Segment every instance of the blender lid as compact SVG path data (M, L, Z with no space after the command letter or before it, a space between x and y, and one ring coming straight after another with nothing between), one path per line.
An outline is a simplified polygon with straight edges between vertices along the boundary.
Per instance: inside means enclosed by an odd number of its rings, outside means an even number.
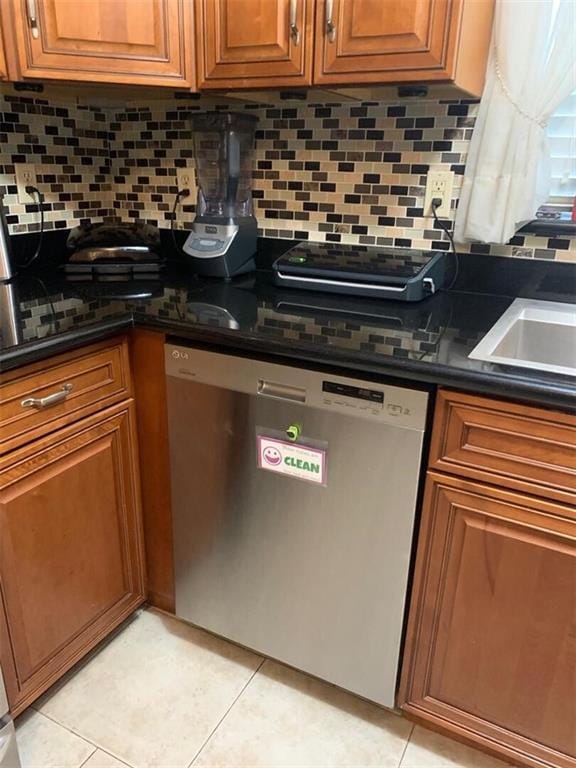
M194 129L225 129L228 127L237 126L242 123L247 127L252 128L258 121L258 116L246 113L225 111L210 111L206 112L192 114L190 118Z

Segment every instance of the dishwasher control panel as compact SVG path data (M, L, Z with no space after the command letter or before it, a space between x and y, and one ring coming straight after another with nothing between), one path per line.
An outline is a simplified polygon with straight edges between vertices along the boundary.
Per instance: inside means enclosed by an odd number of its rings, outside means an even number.
M421 430L425 428L428 397L428 392L384 383L368 381L323 373L314 370L192 348L183 345L167 344L165 348L165 369L167 375L278 401L290 402L296 405L321 409L350 416L368 418L400 427Z
M370 412L376 416L381 412L384 405L384 392L381 390L374 389L328 380L322 382L323 403L326 405L340 405L347 408Z

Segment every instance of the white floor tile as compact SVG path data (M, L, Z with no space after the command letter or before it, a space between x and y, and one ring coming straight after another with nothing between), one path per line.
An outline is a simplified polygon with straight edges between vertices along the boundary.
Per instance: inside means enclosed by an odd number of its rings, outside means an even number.
M118 760L112 756L98 749L82 766L82 768L127 768L126 764Z
M39 709L60 723L84 735L98 746L137 768L186 768L201 746L254 673L261 661L260 657L168 617L152 612L144 612L61 688L40 702Z
M416 725L401 763L401 768L504 768L507 764L469 747Z
M95 747L38 712L30 709L18 719L16 724L17 740L23 768L79 768L94 751Z
M271 661L266 661L195 761L193 767L244 768L314 767L333 768L368 768L372 766L397 768L412 728L408 721L331 686Z

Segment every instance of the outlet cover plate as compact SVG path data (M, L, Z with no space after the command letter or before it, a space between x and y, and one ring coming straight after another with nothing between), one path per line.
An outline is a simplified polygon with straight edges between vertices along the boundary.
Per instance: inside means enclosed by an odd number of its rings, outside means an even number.
M18 191L18 202L21 204L28 204L36 201L36 197L26 192L25 188L29 185L37 186L37 179L35 166L33 164L21 163L15 164L15 171L16 183Z
M431 217L432 213L431 200L437 197L442 198L442 205L436 211L438 217L448 218L450 214L454 177L454 173L450 171L438 171L430 170L427 175L427 179L424 203L424 216Z
M195 184L193 168L189 167L184 167L182 168L177 168L177 181L178 191L185 189L189 189L191 195Z

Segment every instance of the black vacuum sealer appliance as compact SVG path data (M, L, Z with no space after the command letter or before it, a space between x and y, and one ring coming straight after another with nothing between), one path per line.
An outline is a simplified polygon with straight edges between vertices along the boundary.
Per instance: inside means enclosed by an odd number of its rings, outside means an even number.
M402 301L419 301L433 294L445 285L448 274L448 256L446 252L399 248L323 243L299 243L276 260L273 266L274 281L277 285L302 289Z

